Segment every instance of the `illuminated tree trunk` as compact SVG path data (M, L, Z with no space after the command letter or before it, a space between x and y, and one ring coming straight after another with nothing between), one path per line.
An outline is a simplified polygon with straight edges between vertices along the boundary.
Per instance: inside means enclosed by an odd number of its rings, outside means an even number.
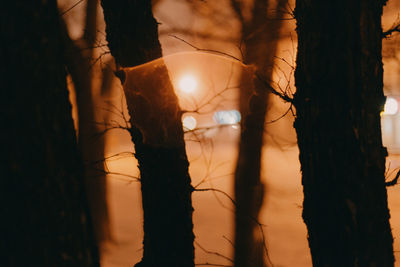
M267 111L268 93L262 84L255 82L255 91L247 87L242 87L240 91L240 110L243 117L240 144L235 176L235 198L237 203L235 217L235 248L234 261L236 267L259 266L265 266L264 259L264 241L256 222L263 202L264 188L260 175L266 111ZM273 17L267 17L270 1L262 0L255 0L251 22L246 21L241 14L241 9L237 1L232 1L232 5L237 13L242 26L242 35L244 47L244 61L248 64L254 64L260 76L268 81L272 80L272 72L283 14L281 10L286 6L287 0L279 0Z
M76 94L76 101L78 112L78 145L82 158L85 163L85 167L84 171L88 197L90 208L94 223L94 229L98 243L111 239L108 209L107 203L106 178L103 163L105 148L104 136L97 136L101 130L96 123L96 117L94 99L94 84L93 82L95 66L93 66L93 58L97 32L97 28L98 0L88 0L87 2L84 27L85 31L82 37L77 40L71 40L66 29L64 29L66 53L66 63L68 71L71 76Z
M188 161L186 155L181 118L181 111L178 105L178 101L170 82L167 69L162 63L137 77L134 72L126 70L126 80L124 87L132 127L131 132L132 139L135 145L135 155L138 160L141 177L141 183L144 218L144 226L143 257L141 262L136 265L142 267L189 267L194 266L194 250L193 243L194 239L192 217L193 210L191 200L192 187L188 170ZM106 25L107 38L111 52L117 63L117 67L130 67L142 64L155 59L161 57L161 47L158 40L157 23L152 14L151 1L127 0L122 1L102 0Z
M0 165L2 176L0 180L0 211L1 215L0 266L99 266L97 250L94 244L85 194L82 167L78 151L68 95L59 20L56 1L25 1L17 0L3 5L0 12L2 42L0 51L2 60L0 69L2 85L1 95L2 103L0 112L3 129L0 141L3 155Z
M381 22L382 6L386 1L365 0L343 1L298 0L295 12L297 21L298 43L297 67L295 75L297 91L294 100L297 114L295 126L297 132L304 191L303 217L308 229L308 238L314 266L393 266L393 240L390 227L385 184L385 159L387 153L381 142L380 115L384 102L382 85L381 34Z

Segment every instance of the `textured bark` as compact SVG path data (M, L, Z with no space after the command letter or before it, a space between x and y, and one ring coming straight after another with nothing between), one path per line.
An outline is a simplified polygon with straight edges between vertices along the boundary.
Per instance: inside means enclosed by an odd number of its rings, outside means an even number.
M256 223L263 202L264 186L261 181L260 173L265 121L267 109L268 93L260 82L255 82L255 88L242 87L240 91L240 110L243 117L240 144L235 176L235 197L237 205L235 216L235 248L234 261L236 267L257 266L265 266L264 259L264 241ZM262 0L256 0L250 22L241 19L244 50L244 61L248 64L253 64L256 68L257 73L268 81L272 79L272 74L280 29L282 22L283 12L276 12L272 18L267 16L270 1ZM285 6L288 0L279 0L275 9L281 11ZM244 72L242 81L248 79L248 73Z
M123 0L114 4L112 0L101 1L103 8L107 26L106 29L108 44L112 54L117 61L118 65L122 67L130 67L142 64L162 56L161 46L158 40L158 25L152 14L151 5L151 1L144 0L144 1L133 0L131 1Z
M190 177L188 173L188 161L186 155L181 118L181 113L176 95L170 82L167 69L161 59L157 65L139 72L134 69L125 69L126 80L124 87L132 127L131 132L132 139L135 145L135 153L138 160L141 177L141 183L144 218L144 224L143 259L135 266L156 267L162 266L169 267L187 267L194 266L193 228ZM102 0L106 25L107 38L111 52L117 63L117 67L132 67L155 59L161 56L161 47L158 40L157 23L152 14L151 1L122 1Z
M3 153L1 162L2 176L0 180L0 211L2 218L0 249L1 253L0 266L99 266L98 257L90 226L90 218L87 207L82 170L82 164L78 153L66 83L66 76L63 58L62 39L56 1L12 1L2 7L0 12L2 41L0 50L2 61L0 69L2 85L1 92L1 121L4 127L0 141Z
M385 159L387 153L381 142L380 115L384 101L382 79L381 40L381 18L383 1L368 0L342 1L297 0L295 13L297 21L298 44L297 66L295 75L297 91L294 100L297 113L295 127L297 132L304 191L303 218L308 228L308 238L314 266L393 266L393 240L390 227L385 184Z

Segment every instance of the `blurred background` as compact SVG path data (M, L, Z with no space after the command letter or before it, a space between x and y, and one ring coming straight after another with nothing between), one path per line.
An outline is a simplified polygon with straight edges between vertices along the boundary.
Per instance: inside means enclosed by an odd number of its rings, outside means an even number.
M260 0L241 1L240 9L230 0L211 1L201 0L153 0L153 12L159 23L159 38L163 49L164 61L167 66L182 108L185 112L182 118L193 186L200 188L218 188L233 197L234 179L240 134L241 108L240 88L244 86L251 87L250 76L242 75L256 68L269 68L271 84L290 95L295 91L293 74L295 63L297 41L293 16L294 1L268 1L268 18L260 18L254 8ZM74 116L77 129L87 141L86 163L104 174L101 179L96 171L89 184L104 183L103 202L96 206L101 246L101 265L107 267L131 266L140 260L142 252L142 215L140 185L136 178L139 174L129 133L124 129L128 117L122 87L112 74L113 63L105 42L105 29L101 7L97 4L97 16L96 37L90 63L93 75L92 91L80 95L76 94L71 82L71 100L74 104ZM262 154L261 179L266 191L260 213L259 220L263 227L270 259L274 266L303 267L312 266L307 240L307 232L301 216L303 200L296 134L293 125L294 115L289 104L272 95L268 99ZM232 258L234 207L226 195L210 192L193 192L196 263L231 264L225 257ZM400 33L383 40L384 88L387 97L381 117L383 142L389 152L387 160L387 178L393 177L396 169L400 167ZM84 31L87 1L59 0L59 10L68 27L71 39L79 41ZM399 187L389 187L388 191L394 240L395 255L398 260L395 266L400 266L400 196ZM262 31L267 35L271 30L271 18L280 26L279 38L267 41L277 43L273 50L268 42L264 45L256 44L244 52L243 45ZM399 22L400 1L390 0L385 8L382 21L384 30ZM272 65L260 66L256 59L264 56L264 51L270 49L274 55ZM84 106L79 110L90 109L93 115L84 117L78 115L79 102L92 104ZM153 66L156 62L151 62L136 68L139 73Z

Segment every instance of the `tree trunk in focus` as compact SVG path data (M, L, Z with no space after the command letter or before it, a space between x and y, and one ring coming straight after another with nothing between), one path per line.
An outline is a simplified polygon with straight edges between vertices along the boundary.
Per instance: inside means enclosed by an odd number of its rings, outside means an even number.
M68 95L60 29L59 16L57 10L56 1L18 1L9 2L2 6L0 13L2 42L0 51L2 60L0 70L2 83L1 98L3 102L1 106L1 121L4 127L1 140L3 156L0 162L3 175L0 181L0 209L2 225L0 247L0 266L99 266L98 252L93 237L84 186L82 163L79 156Z
M261 162L266 112L267 112L268 93L262 83L254 81L255 88L240 87L240 109L243 119L241 127L241 134L238 157L235 175L235 199L237 203L235 217L235 246L234 261L236 267L244 267L251 266L258 267L266 265L264 258L265 246L262 234L256 222L263 202L264 186L261 181ZM274 62L283 15L282 11L287 4L287 0L279 0L276 6L276 11L273 16L268 14L268 10L272 5L270 0L256 0L252 12L252 18L247 22L241 14L238 2L233 0L232 5L237 14L242 25L242 35L244 47L244 60L246 64L253 64L257 69L257 73L264 79L269 82L272 78Z
M144 218L144 224L143 259L135 266L146 267L189 267L194 266L194 250L193 243L194 239L192 217L193 210L191 200L192 187L188 169L189 164L186 155L181 118L181 111L164 63L160 59L160 64L145 73L137 73L133 70L126 68L139 65L161 57L161 47L158 40L157 23L153 16L151 8L151 1L127 0L122 1L102 0L106 25L107 38L111 52L117 62L117 68L125 68L122 80L126 79L124 86L130 117L132 139L135 145L135 155L138 160L141 177L141 183Z
M367 0L343 1L297 0L295 14L297 21L298 43L297 68L295 74L297 91L294 100L297 115L295 125L297 133L304 191L303 217L308 229L308 239L314 266L393 266L394 259L385 180L385 159L387 153L381 142L380 114L385 100L382 89L381 28L382 7L386 1Z

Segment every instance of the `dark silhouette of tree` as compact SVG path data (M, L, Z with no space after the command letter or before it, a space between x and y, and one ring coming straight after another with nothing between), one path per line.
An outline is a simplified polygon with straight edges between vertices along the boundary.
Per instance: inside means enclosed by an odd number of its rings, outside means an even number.
M297 0L295 14L297 20L298 46L297 65L295 74L297 91L293 100L297 114L295 125L297 133L304 190L303 217L308 229L308 238L314 266L393 266L394 258L385 184L385 159L387 152L381 142L380 115L384 102L382 78L381 40L382 36L381 21L382 7L387 1L360 0L356 1L341 1Z
M161 59L161 63L145 72L139 74L127 69L117 72L124 83L124 88L130 117L132 141L135 145L135 155L139 162L144 218L144 224L143 259L135 266L146 267L187 267L194 266L193 228L191 194L193 189L190 184L190 180L181 120L181 111L178 105L178 101L170 82L167 70ZM160 57L162 53L160 44L158 40L157 23L153 16L150 1L128 0L121 1L101 0L105 18L108 45L116 61L118 69L140 65Z
M2 155L1 165L2 173L0 188L0 207L2 225L0 247L1 251L0 266L99 266L97 249L94 243L86 199L81 161L79 156L68 96L59 18L55 1L24 1L16 0L3 5L0 12L1 22L1 79L2 83L1 98L4 102L1 106L1 120L4 126L1 139Z
M239 151L235 175L235 198L236 202L235 225L235 251L234 258L235 266L241 267L250 266L265 266L264 259L264 239L258 228L257 220L263 202L264 186L260 180L262 147L263 146L265 119L269 92L262 83L255 81L254 92L252 87L240 86L240 111L244 119L241 124L242 129L239 147ZM282 20L287 0L278 0L276 6L270 0L255 0L250 19L246 20L241 1L231 0L231 5L242 27L241 31L242 39L243 59L245 63L254 65L258 74L266 81L272 80L273 68ZM275 7L274 13L268 11ZM249 75L244 72L244 76ZM243 80L248 78L243 76Z

